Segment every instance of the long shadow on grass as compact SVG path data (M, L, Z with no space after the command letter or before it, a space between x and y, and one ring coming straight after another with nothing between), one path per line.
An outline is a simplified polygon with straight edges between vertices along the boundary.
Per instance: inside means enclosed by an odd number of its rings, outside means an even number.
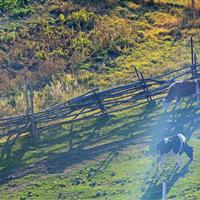
M85 134L84 139L81 143L82 147L86 147L92 145L94 145L101 142L106 142L106 140L116 140L118 141L127 139L138 136L139 137L144 137L144 134L148 132L147 131L150 126L155 123L155 120L156 116L152 116L152 113L157 109L154 107L146 107L140 114L132 116L125 117L113 120L113 119L110 120L104 119L101 121L98 120L94 122L92 126L93 128L90 133L86 135ZM106 126L108 130L108 131L103 130ZM77 141L78 143L81 141Z
M165 177L165 180L167 180L167 194L170 190L174 185L174 184L182 178L184 178L189 171L189 167L190 161L188 161L181 169L175 168ZM156 179L153 179L149 185L149 186L144 194L141 199L142 200L150 200L161 199L162 195L162 180L160 179L154 178Z
M48 168L48 172L51 173L63 172L66 168L83 161L92 159L104 153L110 152L113 160L113 155L117 155L117 151L125 147L130 144L135 144L140 143L145 134L148 127L146 124L152 124L154 118L151 117L153 110L157 109L154 107L148 107L147 109L142 111L139 115L133 117L133 119L130 119L131 116L129 114L129 120L127 117L123 118L118 118L113 120L111 119L109 120L104 118L95 120L90 126L92 130L88 132L88 127L86 127L87 131L86 130L87 134L82 137L84 138L78 140L74 137L78 137L78 133L73 133L73 130L71 128L71 134L73 137L69 142L69 147L67 152L59 153L51 153L48 157L47 161L45 164ZM108 131L103 130L105 126L109 127L113 125L119 124L121 125L116 128L108 129ZM137 134L138 126L141 130ZM105 160L104 164L109 162ZM101 132L106 132L104 134Z
M4 167L1 173L0 179L3 184L11 174L13 178L18 178L26 175L32 173L46 172L51 173L63 172L66 168L78 163L95 158L97 156L106 152L111 152L114 156L116 151L125 147L129 144L133 144L139 142L137 139L143 137L150 124L152 124L154 117L151 116L156 107L148 107L145 109L141 109L140 114L130 114L128 116L116 117L111 117L110 119L100 118L93 120L86 125L84 124L82 129L76 127L76 125L72 125L67 134L61 134L60 136L56 132L51 139L48 138L41 142L35 147L30 141L29 143L27 138L20 138L21 143L20 146L14 148L8 159L1 160L1 167ZM30 156L25 159L23 158L24 154L29 152L31 153L35 150L35 154ZM34 162L30 165L25 163L30 163L31 159L40 160L38 163ZM48 151L40 151L40 148L49 148ZM26 141L25 147L21 148L23 145L23 141ZM19 173L17 167L23 168ZM18 165L15 165L16 161Z
M149 107L141 109L140 114L129 114L128 116L116 117L108 119L102 118L97 118L96 120L88 121L88 123L83 125L81 129L75 124L70 128L69 128L67 133L59 135L58 132L51 137L46 139L35 146L31 143L25 144L26 148L18 149L16 151L12 151L9 162L5 161L6 160L0 161L4 167L1 173L2 183L6 181L9 176L13 174L13 178L19 178L31 173L54 173L63 172L65 169L81 162L93 159L98 156L107 152L112 152L112 158L118 154L114 153L130 144L137 144L145 141L147 137L151 139L150 147L155 146L156 138L163 137L167 134L177 133L178 130L183 130L188 132L188 138L198 126L198 120L195 121L193 117L200 118L200 117L193 108L186 109L176 113L170 119L171 113L159 115L158 107ZM28 151L30 152L35 151L39 151L24 160L23 156ZM16 160L21 169L20 174L15 164ZM31 165L29 164L31 159L37 160L37 162L33 162ZM40 151L40 148L47 148L47 151ZM183 125L187 125L186 129ZM5 165L9 163L9 167ZM177 127L177 121L179 125ZM107 163L106 159L104 163Z

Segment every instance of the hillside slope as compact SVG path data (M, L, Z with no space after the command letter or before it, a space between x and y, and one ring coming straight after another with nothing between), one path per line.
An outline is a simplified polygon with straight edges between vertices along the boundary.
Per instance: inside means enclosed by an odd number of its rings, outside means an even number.
M0 194L2 200L13 199L35 199L39 200L50 199L77 199L84 200L88 199L137 200L157 200L161 199L162 184L162 179L167 179L168 194L167 199L175 200L194 199L200 199L199 185L200 181L199 177L200 167L199 169L200 156L199 111L194 102L193 105L187 108L184 103L181 110L173 111L173 105L167 113L162 113L161 105L159 104L155 107L146 107L138 109L132 109L127 112L123 112L113 115L108 119L97 118L83 123L74 124L49 131L40 136L40 142L36 145L27 137L21 137L11 149L5 149L5 155L1 157L0 164L1 175L0 184ZM194 161L189 164L188 159L184 154L180 168L174 168L174 157L170 157L166 163L165 170L160 169L157 175L155 171L155 152L156 144L161 138L179 133L180 132L184 134L189 142L194 148Z
M135 80L134 67L142 71L146 77L176 68L191 62L189 37L193 36L195 43L195 51L199 54L199 4L195 5L195 13L189 1L171 0L138 1L106 0L86 1L42 0L16 0L14 4L12 0L0 1L1 14L0 19L0 97L9 94L9 98L0 100L0 116L16 115L25 112L25 97L23 93L24 74L33 80L35 112L78 95L93 87L99 87L103 88L116 85L129 83ZM200 199L200 180L199 176L200 142L199 109L194 102L187 106L184 102L179 110L173 110L173 104L165 114L159 101L156 105L143 106L114 114L105 119L101 117L69 125L65 125L42 133L36 145L26 134L20 137L14 146L10 147L4 146L4 141L0 141L0 199L24 200L29 199L41 200L70 199L148 200L161 200L162 179L168 179L168 190L167 199L176 200L186 200ZM169 157L166 170L159 170L159 176L155 172L155 151L157 142L163 137L181 133L185 135L190 145L194 146L194 161L189 163L185 154L180 168L174 168L174 157Z
M182 1L172 1L168 0L156 1L153 4L136 1L109 0L101 1L79 1L73 0L69 1L55 0L49 1L17 1L15 6L8 2L2 9L1 24L0 35L0 58L1 84L2 89L13 87L21 82L24 74L41 81L41 85L45 85L51 80L50 76L62 71L73 76L81 85L93 87L97 86L104 87L115 84L131 82L135 78L134 71L134 67L138 68L147 76L179 67L190 62L189 36L195 36L197 41L196 46L199 44L199 33L198 6L194 19L192 14L191 5Z

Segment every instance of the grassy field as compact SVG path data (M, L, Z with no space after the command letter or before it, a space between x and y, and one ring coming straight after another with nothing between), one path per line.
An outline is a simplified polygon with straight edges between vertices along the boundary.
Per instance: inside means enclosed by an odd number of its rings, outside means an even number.
M168 112L162 113L161 104L154 106L148 106L138 109L132 109L127 112L123 112L113 115L108 118L99 118L73 125L69 127L61 127L56 130L52 130L40 136L40 142L35 146L29 137L21 137L11 149L4 149L5 154L1 157L0 164L1 175L0 186L0 195L2 200L13 199L80 199L95 199L152 200L161 200L162 179L168 179L168 199L180 200L187 199L200 199L199 185L200 181L199 174L200 170L199 165L200 161L199 120L199 110L194 102L189 108L183 105L181 109L175 110L171 107ZM179 133L180 131L189 139L189 144L194 146L195 152L193 163L188 163L188 159L184 155L180 168L174 168L173 157L168 158L167 166L165 170L160 169L158 175L155 172L155 151L156 143L163 137Z

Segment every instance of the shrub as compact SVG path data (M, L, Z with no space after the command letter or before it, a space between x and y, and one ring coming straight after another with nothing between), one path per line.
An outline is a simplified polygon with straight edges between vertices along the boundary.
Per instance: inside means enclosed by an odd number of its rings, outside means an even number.
M130 9L134 11L140 8L141 6L140 5L133 2L129 2L131 1L127 2L127 7Z
M44 50L40 50L36 52L36 58L44 60L47 58L46 52Z
M46 76L52 75L56 72L58 72L64 69L66 64L64 60L60 58L54 58L54 59L47 57L46 59L41 65L39 69L39 74L41 77Z
M9 32L2 31L1 34L0 38L0 42L4 42L8 44L12 44L16 39L16 32L15 31Z
M57 17L61 15L59 14L62 14L67 15L73 11L77 10L79 6L75 4L71 1L62 1L56 2L55 0L55 2L48 10L50 13L51 14Z
M77 37L72 40L71 43L71 47L75 50L83 50L85 47L86 49L89 48L91 46L91 42L88 36L88 35L83 32L80 32Z
M130 21L119 17L111 18L107 16L104 17L103 17L98 21L97 21L94 29L91 33L94 49L95 47L97 52L101 49L109 49L114 51L117 53L124 53L130 48L134 48L135 46L135 36L137 35L134 27L130 22Z
M69 27L77 29L81 28L81 30L91 30L94 26L95 14L91 12L90 12L83 8L78 11L73 12L72 14L67 17L67 23Z
M145 16L151 24L153 24L159 27L163 27L167 28L176 27L178 24L179 26L179 21L177 17L164 12L158 12L158 11L155 13L147 13Z
M65 22L65 15L61 13L59 17L62 22Z
M27 16L34 12L33 8L31 7L26 7L24 8L15 9L12 11L12 15L11 16L16 19L19 19Z
M64 57L65 56L65 52L61 49L56 49L52 51L53 52L49 54L52 56L59 56Z
M41 90L43 91L38 92L35 97L35 101L38 106L38 109L43 109L48 107L54 104L63 102L71 98L72 97L74 97L74 91L78 92L75 94L78 95L79 91L83 92L83 89L78 85L77 80L74 76L70 74L58 73L57 75L53 76L52 77L52 81Z

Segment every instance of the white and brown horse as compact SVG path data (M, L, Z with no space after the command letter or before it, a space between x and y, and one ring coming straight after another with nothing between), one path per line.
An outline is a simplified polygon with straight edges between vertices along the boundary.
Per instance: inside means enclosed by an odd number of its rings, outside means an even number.
M176 104L180 103L181 99L187 97L197 97L198 105L200 105L200 79L192 79L194 80L189 80L177 81L171 84L169 87L168 93L164 100L164 109L165 111L168 107L171 101L174 101L172 100L176 99Z
M191 162L193 159L193 147L189 146L187 143L185 136L183 134L180 134L176 135L162 139L157 145L157 156L158 154L157 161L157 171L160 162L161 162L163 166L164 162L164 156L170 152L174 153L176 156L176 164L180 165L180 156L182 153L186 153L187 156L190 160Z

